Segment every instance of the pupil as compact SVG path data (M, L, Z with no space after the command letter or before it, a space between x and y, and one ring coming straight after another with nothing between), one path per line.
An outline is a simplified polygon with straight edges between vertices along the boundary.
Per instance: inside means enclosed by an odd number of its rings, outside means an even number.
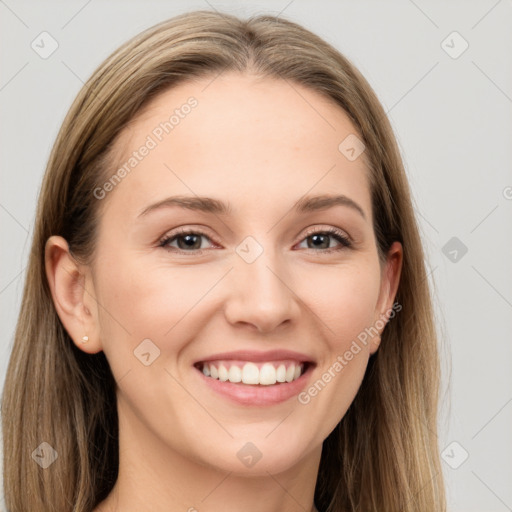
M323 248L328 248L328 237L324 236L326 235L317 234L316 235L312 235L311 239L312 238L314 242L314 246L314 247L318 247L323 244L322 243L320 240L320 244L316 244L315 242L319 240L320 238L324 238L325 240L323 241L327 240L327 246ZM323 245L325 246L325 242Z
M199 240L199 246L200 244L200 240L198 236L197 235L187 234L189 235L184 235L178 239L178 245L182 247L179 248L183 248L182 244L179 242L182 240L186 241L184 247L187 248L198 248L197 245L197 240Z

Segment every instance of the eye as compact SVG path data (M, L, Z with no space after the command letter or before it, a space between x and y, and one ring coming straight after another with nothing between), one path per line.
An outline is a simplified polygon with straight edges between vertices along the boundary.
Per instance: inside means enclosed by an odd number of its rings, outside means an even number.
M201 231L182 228L167 235L159 242L159 246L178 253L185 254L202 254L202 249L206 249L202 244L202 240L206 239L213 243L210 237ZM308 231L302 243L307 242L307 249L311 249L315 252L328 253L342 250L351 247L351 241L342 231L336 228L329 228L325 229L316 229ZM331 245L331 239L335 239L337 243L333 248Z
M326 229L318 229L307 232L305 239L308 249L322 249L322 253L329 253L335 251L339 251L352 246L351 241L341 230L334 228L330 228ZM330 239L334 238L338 243L338 245L331 248ZM312 243L308 243L310 239Z
M159 242L159 246L162 247L176 250L176 252L201 254L201 249L205 249L202 246L202 238L210 239L206 234L200 231L195 231L188 229L181 229L166 236ZM171 245L175 243L178 245Z

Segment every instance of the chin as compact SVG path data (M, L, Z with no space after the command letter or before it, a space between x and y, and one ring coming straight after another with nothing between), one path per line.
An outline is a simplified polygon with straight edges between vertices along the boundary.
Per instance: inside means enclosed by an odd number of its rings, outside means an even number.
M280 435L275 435L267 430L263 433L258 433L245 436L226 439L225 437L208 443L209 448L205 447L204 452L197 454L203 464L224 472L228 472L242 476L266 477L270 474L278 474L286 471L297 465L311 450L311 446L303 442L297 442L300 438L298 431L292 436L289 431L285 431ZM208 458L204 457L207 452ZM214 451L213 446L217 447Z

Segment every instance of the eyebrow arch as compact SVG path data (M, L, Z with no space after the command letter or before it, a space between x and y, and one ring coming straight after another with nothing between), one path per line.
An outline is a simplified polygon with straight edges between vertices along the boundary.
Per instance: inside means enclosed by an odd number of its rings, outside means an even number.
M362 207L357 203L355 201L344 195L319 195L317 196L309 196L301 198L295 205L294 209L298 213L302 213L323 210L340 205L349 207L355 210L366 220L366 216Z
M138 217L146 215L152 211L165 207L175 206L196 211L202 211L207 213L222 214L226 215L231 213L231 206L219 200L207 197L193 196L172 196L149 206L142 211Z
M177 206L182 208L210 213L226 215L230 214L232 210L230 204L213 198L196 196L171 196L149 206L140 213L139 217L146 215L152 211L166 207ZM366 216L364 211L360 205L345 195L320 195L303 197L294 206L295 213L304 213L325 210L340 205L349 207L357 211L366 221Z

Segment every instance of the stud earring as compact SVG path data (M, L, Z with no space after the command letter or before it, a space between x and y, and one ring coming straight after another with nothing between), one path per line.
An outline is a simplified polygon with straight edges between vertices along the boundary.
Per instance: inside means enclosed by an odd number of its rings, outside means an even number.
M89 340L88 336L83 336L82 339L82 343L87 343Z

